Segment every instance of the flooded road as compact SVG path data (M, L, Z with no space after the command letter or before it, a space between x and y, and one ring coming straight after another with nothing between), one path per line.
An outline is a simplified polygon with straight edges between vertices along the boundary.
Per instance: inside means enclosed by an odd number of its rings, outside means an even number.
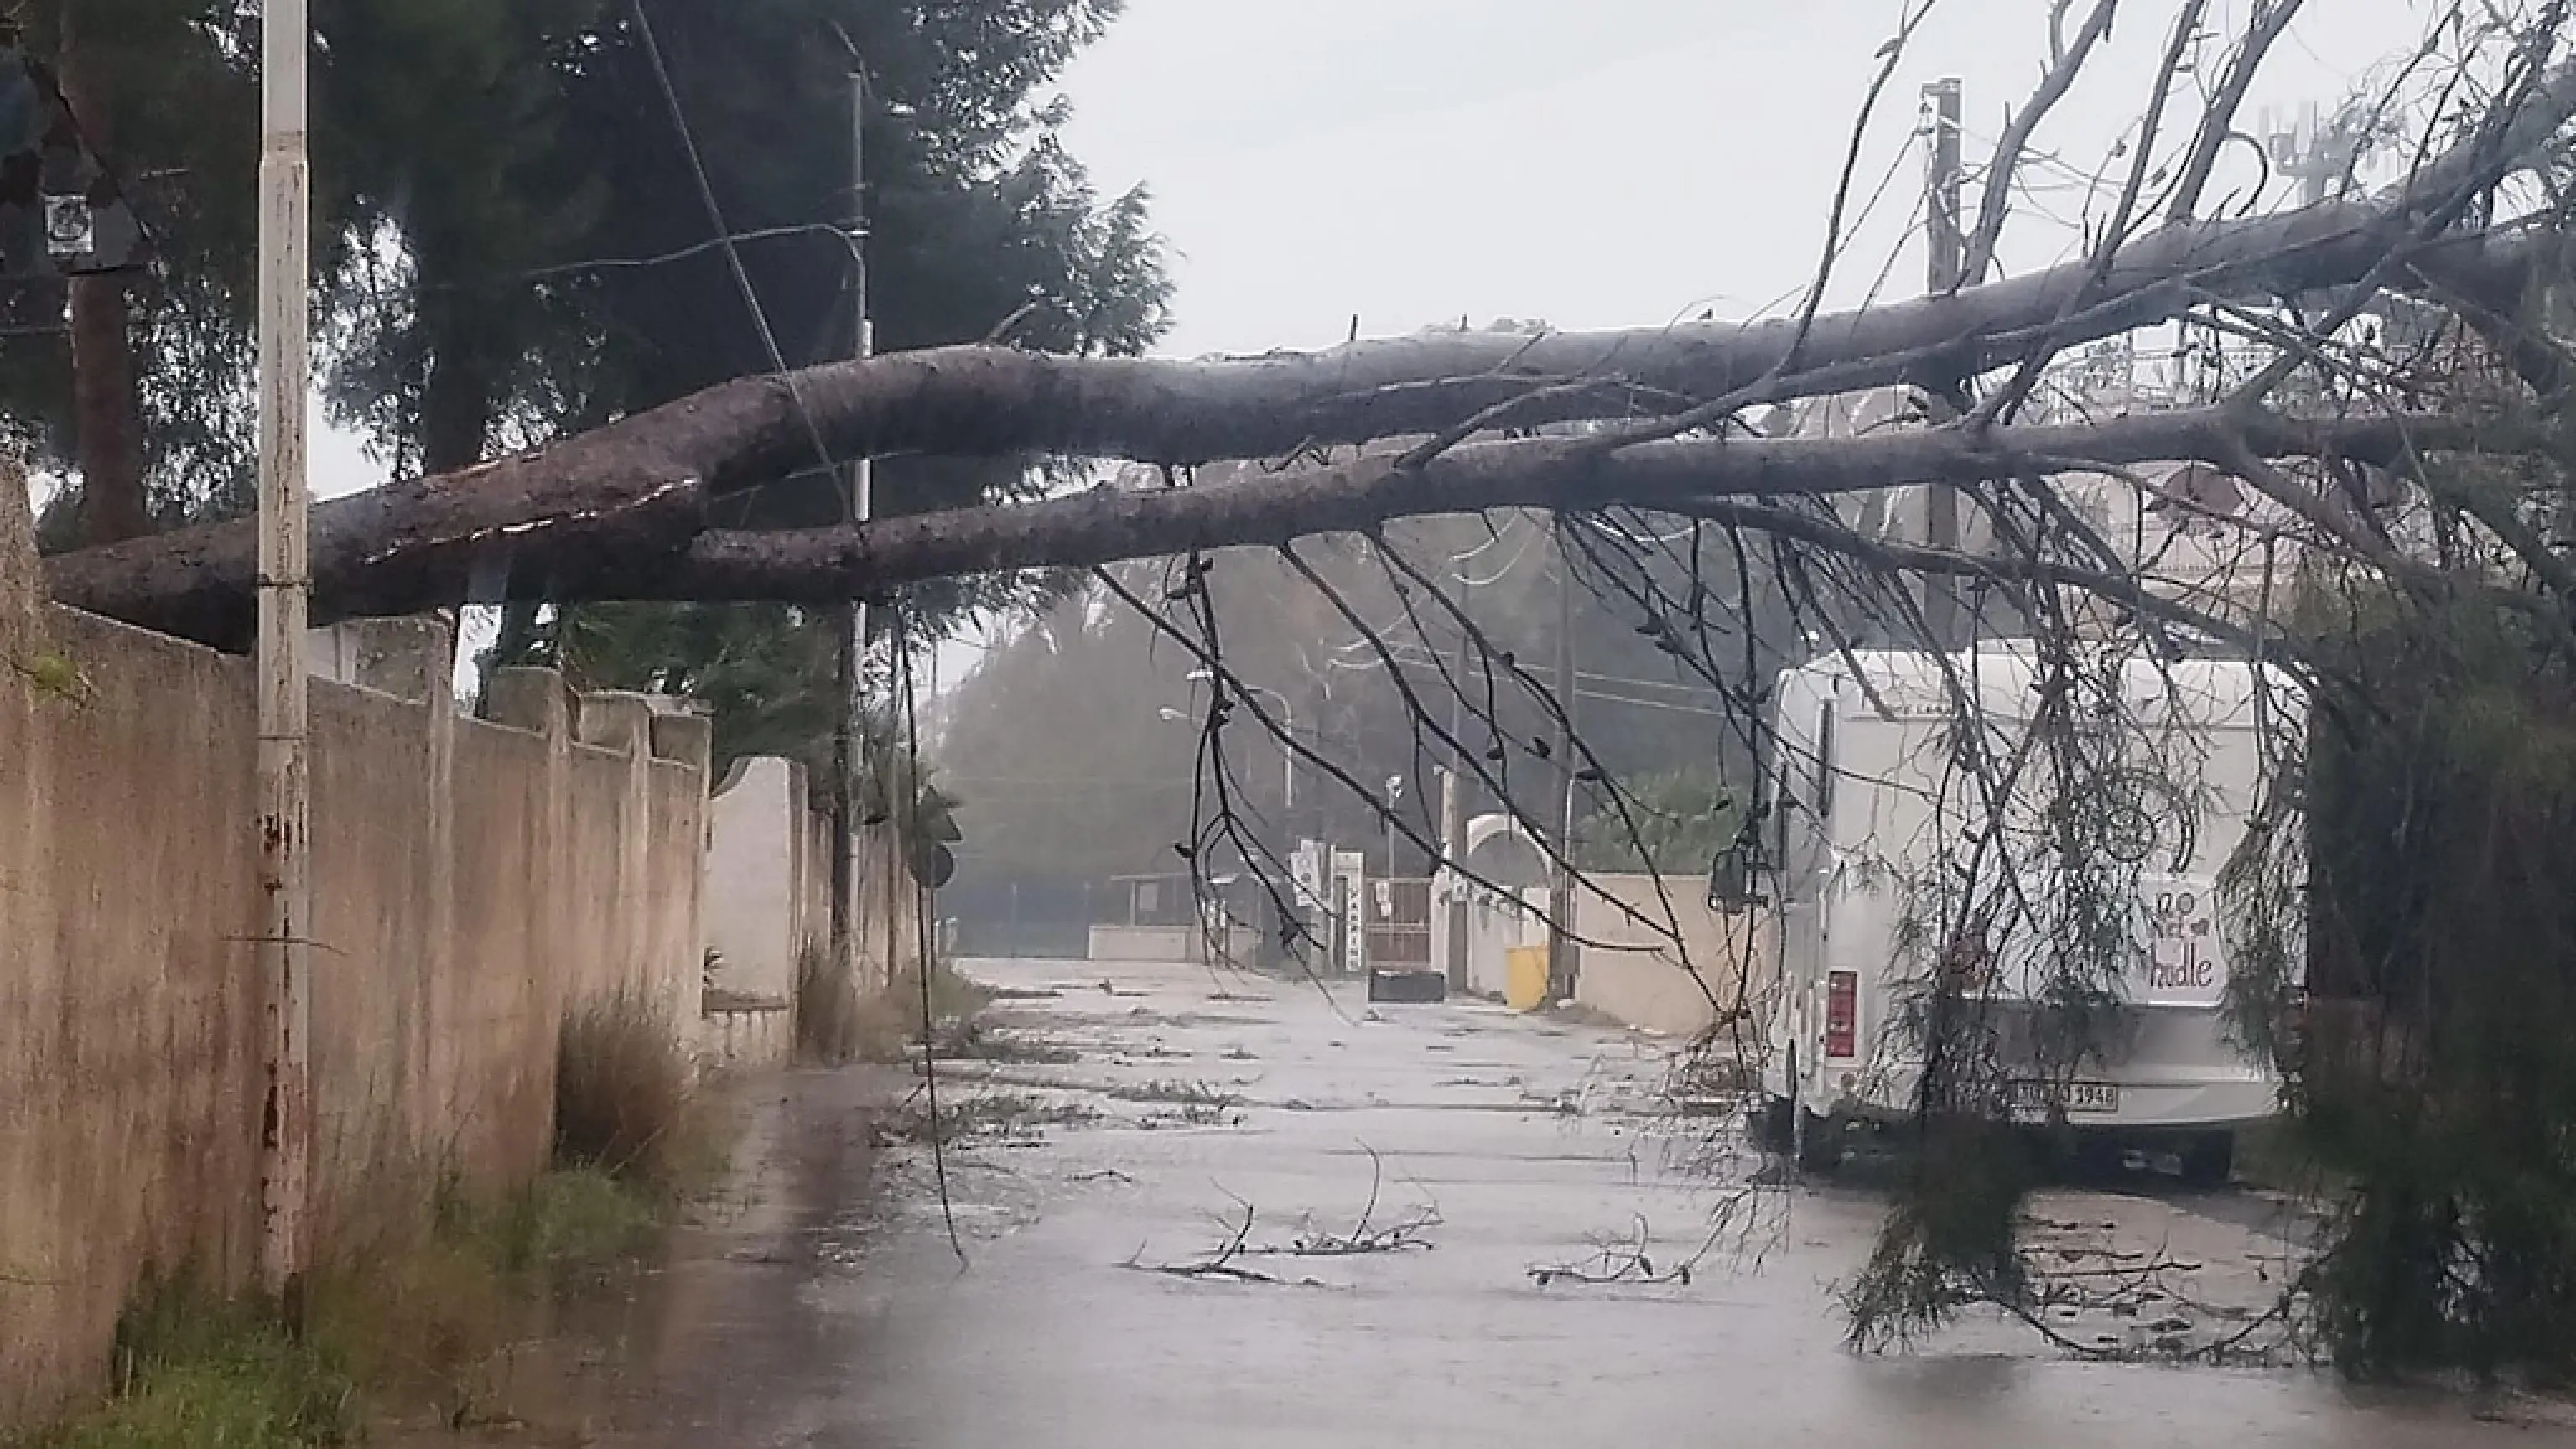
M1591 1444L2335 1446L2339 1449L2576 1444L2576 1422L2553 1406L2363 1395L2309 1372L2081 1361L2025 1324L1981 1318L1901 1355L1853 1355L1832 1290L1860 1264L1880 1207L1864 1190L1751 1189L1715 1118L1671 1115L1661 1048L1643 1039L1476 1003L1372 1008L1350 994L1185 967L969 962L968 973L1011 993L988 1012L981 1058L944 1066L942 1109L973 1130L945 1162L961 1269L925 1149L867 1126L863 1106L913 1089L903 1073L802 1073L758 1097L739 1199L673 1271L664 1306L685 1328L658 1333L642 1382L590 1442L640 1446L1275 1446ZM2280 1280L2283 1214L2258 1196L2063 1191L2033 1205L2069 1263L2169 1263L2176 1291L2145 1313L2056 1306L2046 1325L2070 1343L2198 1342L2236 1332Z

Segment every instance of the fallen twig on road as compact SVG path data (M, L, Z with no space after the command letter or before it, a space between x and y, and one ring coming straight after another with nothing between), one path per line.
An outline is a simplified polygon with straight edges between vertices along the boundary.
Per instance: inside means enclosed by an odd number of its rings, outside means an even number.
M1120 1266L1182 1278L1208 1278L1282 1286L1326 1286L1315 1279L1284 1279L1246 1266L1239 1260L1256 1257L1349 1257L1435 1247L1424 1233L1444 1222L1438 1204L1427 1195L1395 1221L1380 1226L1375 1220L1383 1183L1383 1162L1376 1150L1362 1143L1372 1163L1371 1189L1361 1212L1349 1231L1317 1231L1308 1216L1300 1230L1284 1243L1257 1244L1250 1240L1259 1215L1252 1204L1231 1194L1241 1216L1216 1218L1229 1236L1216 1248L1199 1258L1171 1263L1145 1263L1142 1247Z
M1242 1266L1237 1260L1247 1253L1246 1243L1257 1216L1252 1204L1236 1199L1243 1213L1239 1223L1231 1223L1231 1236L1215 1251L1196 1260L1171 1263L1149 1263L1142 1261L1143 1245L1120 1267L1188 1279L1209 1279L1273 1286L1324 1286L1314 1279L1290 1280Z
M1436 1246L1421 1234L1444 1221L1436 1201L1417 1204L1399 1220L1386 1226L1372 1226L1382 1187L1383 1164L1379 1154L1365 1142L1360 1144L1372 1161L1372 1181L1368 1199L1352 1229L1346 1233L1302 1231L1286 1245L1248 1248L1249 1253L1318 1257L1345 1256L1401 1251L1413 1248L1428 1250Z
M1659 1270L1651 1255L1652 1233L1644 1214L1635 1215L1632 1232L1622 1237L1595 1237L1591 1256L1559 1263L1533 1266L1528 1271L1536 1286L1543 1288L1562 1280L1597 1286L1622 1284L1690 1286L1698 1253Z

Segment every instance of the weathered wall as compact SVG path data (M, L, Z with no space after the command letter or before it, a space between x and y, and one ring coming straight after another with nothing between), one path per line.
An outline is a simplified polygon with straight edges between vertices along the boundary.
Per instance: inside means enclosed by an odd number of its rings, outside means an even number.
M729 1070L783 1062L793 1051L793 1018L781 1009L797 1001L801 960L830 948L830 821L809 804L809 784L801 766L785 759L758 757L737 761L709 803L703 913L707 947L720 958L706 978L713 989L693 1047L705 1070ZM858 925L849 980L851 992L861 997L886 988L897 961L909 961L920 943L919 899L899 857L891 828L862 829L856 859Z
M786 1002L792 995L801 953L828 938L828 855L819 863L808 858L826 844L805 806L806 788L799 766L782 758L748 758L736 762L711 799L706 922L708 948L719 956L710 981L722 992L748 1000ZM819 901L810 893L818 884L824 888Z
M1468 929L1468 989L1471 994L1500 999L1506 991L1508 950L1517 946L1543 944L1546 939L1546 890L1541 886L1509 898L1482 891L1470 892L1466 913ZM1434 927L1445 935L1445 911L1434 910ZM1445 944L1435 943L1435 950L1445 951Z
M0 915L0 1424L95 1385L120 1304L145 1266L191 1264L226 1285L247 1281L256 1265L260 980L253 958L253 710L249 664L80 614L28 606L20 489L0 485ZM496 725L457 717L443 686L412 700L324 680L312 688L315 945L312 983L316 1225L325 1237L397 1169L453 1167L494 1186L534 1174L548 1155L558 1026L567 1009L610 993L641 992L683 1021L697 1016L706 735L702 721L653 719L636 699L571 700L551 673L512 670L495 684Z
M1708 909L1701 881L1637 875L1589 875L1575 892L1573 931L1586 942L1578 951L1575 1000L1630 1026L1665 1035L1690 1036L1706 1028L1719 1015L1760 997L1777 972L1771 937L1759 914L1724 915ZM1668 909L1687 950L1687 964L1649 923L1665 923Z

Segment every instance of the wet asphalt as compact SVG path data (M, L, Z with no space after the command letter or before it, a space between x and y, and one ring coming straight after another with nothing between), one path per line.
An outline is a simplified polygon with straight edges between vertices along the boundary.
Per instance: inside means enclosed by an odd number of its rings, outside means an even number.
M1837 1291L1859 1270L1886 1204L1868 1184L1775 1184L1719 1102L1674 1101L1668 1043L1478 1002L1370 1007L1359 992L1171 965L971 961L967 973L1002 990L969 1059L943 1063L938 1086L957 1139L936 1159L922 1142L922 1082L896 1068L796 1072L746 1093L743 1177L691 1235L629 1334L624 1387L587 1427L584 1443L876 1448L1598 1444L2026 1446L2576 1446L2576 1415L2545 1401L2357 1391L2293 1362L2263 1313L2297 1254L2304 1219L2261 1192L2187 1193L2149 1174L2041 1193L2028 1229L2065 1286L2029 1323L1984 1310L1900 1351L1854 1353ZM2230 1365L2173 1361L2224 1343Z

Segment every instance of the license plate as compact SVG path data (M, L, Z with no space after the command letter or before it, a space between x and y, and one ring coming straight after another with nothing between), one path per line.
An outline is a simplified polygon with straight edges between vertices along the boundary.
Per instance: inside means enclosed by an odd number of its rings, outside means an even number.
M2119 1110L2120 1089L2112 1083L2081 1081L2063 1084L2028 1081L2014 1083L2011 1090L2011 1105L2016 1114L2044 1117L2061 1108L2068 1116L2112 1114Z

